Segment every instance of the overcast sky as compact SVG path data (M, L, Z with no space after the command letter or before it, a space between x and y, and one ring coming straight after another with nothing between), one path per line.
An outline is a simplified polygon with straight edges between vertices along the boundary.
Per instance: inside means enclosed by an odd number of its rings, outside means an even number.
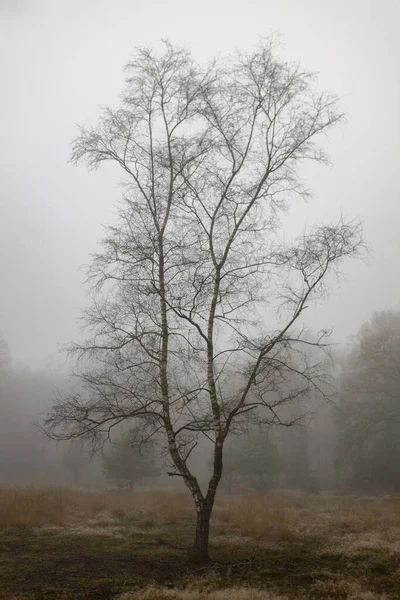
M35 367L55 364L60 345L76 337L76 319L85 301L82 264L86 264L101 235L101 225L110 221L119 191L107 172L87 175L83 167L76 169L67 163L76 123L95 122L99 104L115 103L123 83L122 69L137 44L168 38L175 43L186 43L200 59L240 47L251 48L260 36L279 31L286 43L283 55L320 74L318 87L339 93L349 123L332 135L328 147L334 166L306 169L307 182L316 197L306 206L295 206L292 218L316 222L338 218L339 214L362 218L371 254L367 261L345 265L346 278L325 303L309 313L312 327L334 327L336 340L341 341L354 334L374 310L400 309L400 162L400 45L399 38L400 4L399 0L241 0L207 0L197 3L180 0L0 0L1 138L0 261L0 325L15 357Z

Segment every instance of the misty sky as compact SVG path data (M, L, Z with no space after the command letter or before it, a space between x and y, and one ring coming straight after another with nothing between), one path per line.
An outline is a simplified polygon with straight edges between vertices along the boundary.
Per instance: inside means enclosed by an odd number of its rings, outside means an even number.
M180 0L112 0L0 0L1 138L0 259L0 329L4 332L14 357L36 367L53 365L61 360L57 354L60 345L77 337L76 319L85 301L83 266L101 236L101 225L111 221L119 190L109 172L88 173L67 163L76 123L95 122L99 104L114 104L123 84L122 68L137 44L168 38L173 42L188 44L200 60L238 47L251 48L259 37L277 31L286 42L284 56L300 62L307 69L320 72L319 87L340 94L342 107L348 116L347 125L334 132L327 147L333 162L333 168L318 166L303 170L315 197L306 207L299 202L292 214L292 220L304 218L310 223L338 218L341 212L347 217L359 217L364 220L365 235L372 252L367 261L345 264L346 277L331 297L308 315L312 327L335 327L335 340L344 341L355 332L374 310L400 309L400 280L398 267L400 252L400 43L398 39L400 8L399 0L255 0L251 1L211 0L196 3Z

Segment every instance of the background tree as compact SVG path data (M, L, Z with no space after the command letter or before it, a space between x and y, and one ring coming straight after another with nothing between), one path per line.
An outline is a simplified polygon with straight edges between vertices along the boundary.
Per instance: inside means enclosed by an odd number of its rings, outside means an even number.
M56 456L57 452L55 445L45 441L33 423L43 412L44 399L52 394L56 381L49 373L33 371L26 367L13 361L6 341L0 333L0 482L7 483L18 483L49 480L48 476ZM58 464L57 473L60 474L60 465Z
M71 485L81 485L95 482L99 474L101 478L101 470L98 461L92 460L95 458L88 456L79 440L72 440L59 449L62 451L61 461L66 483Z
M193 559L207 560L210 516L223 467L223 446L228 433L252 411L258 411L260 423L290 425L279 413L282 405L300 402L321 385L322 360L312 361L302 348L324 345L324 332L311 339L306 335L302 318L308 305L326 291L326 278L346 257L357 255L361 241L359 224L342 222L313 228L295 240L284 241L281 219L295 197L308 195L296 173L302 159L325 161L315 139L342 120L334 97L314 92L312 75L276 57L274 43L266 40L251 54L240 53L215 61L205 68L196 64L189 51L166 44L161 55L150 48L140 48L126 67L127 83L119 109L104 108L97 127L82 128L74 143L73 160L95 168L107 161L121 168L125 176L124 191L117 222L109 228L101 250L94 258L88 277L93 284L93 301L83 318L89 334L84 342L73 347L80 360L77 372L81 383L73 393L58 396L45 422L46 433L55 439L88 438L96 448L116 425L126 420L141 419L143 435L162 434L173 465L172 473L182 477L193 497L197 512ZM187 460L203 436L213 445L213 462L208 484L203 491Z
M0 332L0 377L4 377L6 372L7 368L10 368L10 358L9 349L6 341L1 331Z
M276 445L272 440L269 432L253 428L248 432L240 437L233 438L227 445L225 452L224 465L224 472L221 481L221 485L231 493L233 487L238 488L244 488L259 492L265 491L272 486L276 485L280 469L279 457Z
M357 488L400 490L400 473L398 467L398 458L400 454L400 312L386 311L374 314L370 320L361 329L350 354L342 364L340 378L341 400L337 414L339 430L337 466Z
M318 483L316 475L311 465L309 445L312 438L312 434L308 423L308 426L294 427L287 431L283 432L280 440L281 464L282 483L285 487L306 492L316 493L318 490Z
M160 474L160 470L157 466L155 460L155 448L154 443L150 441L138 447L137 441L138 435L133 429L122 436L118 442L114 444L109 452L103 454L102 461L103 473L107 480L115 483L119 487L128 487L131 492L133 489L134 483L147 478L153 478Z

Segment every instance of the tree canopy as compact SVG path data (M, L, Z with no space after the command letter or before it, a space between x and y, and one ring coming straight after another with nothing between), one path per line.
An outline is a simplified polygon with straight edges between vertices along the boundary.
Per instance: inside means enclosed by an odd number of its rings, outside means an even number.
M374 314L368 322L361 328L354 346L341 371L341 400L337 416L340 432L338 443L338 468L346 473L356 486L373 489L400 490L400 475L398 467L398 458L400 450L400 312L385 311Z

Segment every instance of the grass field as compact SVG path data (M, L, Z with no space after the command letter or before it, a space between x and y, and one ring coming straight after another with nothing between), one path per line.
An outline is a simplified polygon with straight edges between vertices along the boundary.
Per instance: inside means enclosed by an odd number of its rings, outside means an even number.
M212 525L211 546L212 564L201 568L188 562L187 556L194 532L194 511L186 493L169 490L138 491L132 494L112 492L102 493L59 488L0 488L0 600L91 599L142 600L311 600L383 600L400 599L400 499L391 497L378 498L300 497L274 494L266 496L221 497L215 508Z

